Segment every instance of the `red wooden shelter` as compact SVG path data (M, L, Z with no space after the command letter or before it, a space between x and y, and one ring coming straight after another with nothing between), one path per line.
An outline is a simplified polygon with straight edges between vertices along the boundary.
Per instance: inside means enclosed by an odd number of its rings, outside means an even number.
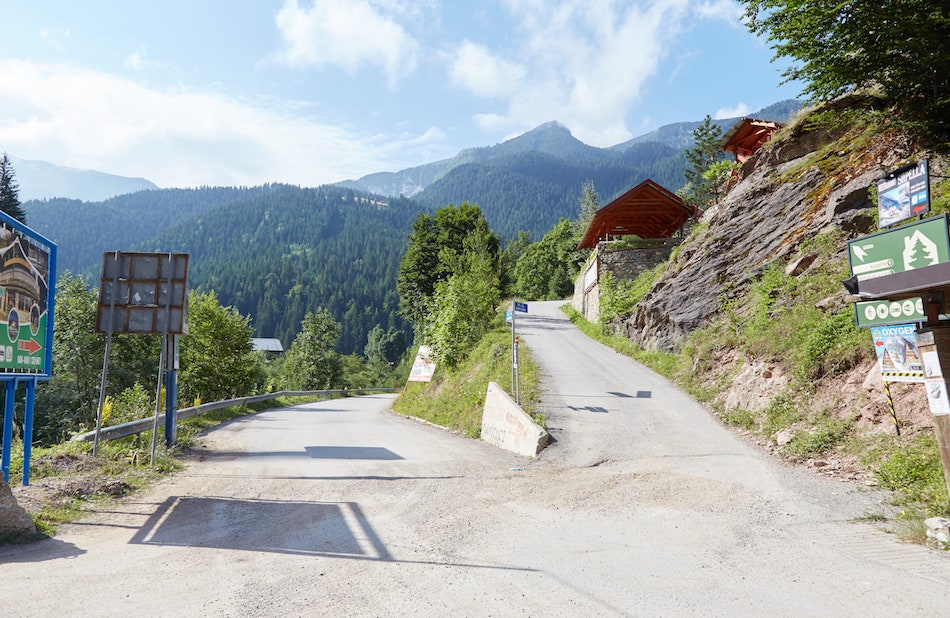
M761 120L746 117L741 119L723 135L718 144L721 151L734 153L736 163L743 163L775 133L784 124L776 122Z
M596 212L577 248L595 248L598 242L610 236L627 236L634 235L644 239L671 238L695 213L693 208L685 204L681 198L648 178Z

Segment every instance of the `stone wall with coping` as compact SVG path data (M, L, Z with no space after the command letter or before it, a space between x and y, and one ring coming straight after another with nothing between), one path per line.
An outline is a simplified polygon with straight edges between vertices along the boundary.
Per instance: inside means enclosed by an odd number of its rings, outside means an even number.
M596 322L599 318L600 282L604 274L609 273L618 281L626 281L635 279L640 275L668 259L673 249L683 241L683 236L677 238L637 241L637 246L619 246L613 243L602 242L598 243L595 258L589 260L576 281L572 307L590 322ZM590 270L596 268L596 274Z

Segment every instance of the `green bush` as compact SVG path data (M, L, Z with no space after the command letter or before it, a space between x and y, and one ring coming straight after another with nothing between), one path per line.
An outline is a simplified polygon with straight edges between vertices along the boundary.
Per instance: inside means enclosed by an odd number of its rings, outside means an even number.
M897 493L896 504L921 508L931 515L945 515L950 513L950 498L948 498L946 483L935 436L930 432L902 441L883 454L875 469L875 475L882 486Z
M787 454L805 459L819 455L830 450L840 443L848 434L851 427L851 422L845 419L833 419L827 415L823 421L816 423L812 429L796 433L784 449Z

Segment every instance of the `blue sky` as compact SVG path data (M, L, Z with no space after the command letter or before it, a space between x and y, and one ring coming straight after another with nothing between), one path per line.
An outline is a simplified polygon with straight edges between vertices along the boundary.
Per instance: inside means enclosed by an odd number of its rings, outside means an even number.
M781 85L783 64L771 63L772 51L740 24L740 6L731 0L481 0L165 0L158 2L119 0L0 0L0 150L21 158L148 179L163 187L258 184L272 181L314 186L383 171L393 171L451 157L463 148L493 145L555 119L569 128L578 139L597 147L611 146L671 122L741 115L800 93L799 84Z

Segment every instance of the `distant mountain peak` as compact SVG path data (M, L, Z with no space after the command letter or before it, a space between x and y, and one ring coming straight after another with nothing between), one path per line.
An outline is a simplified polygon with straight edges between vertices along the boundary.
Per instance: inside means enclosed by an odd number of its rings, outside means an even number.
M104 201L116 196L144 190L156 190L158 186L144 178L125 177L101 172L56 165L48 162L23 159L10 155L19 189L19 198L21 202L37 199L66 198L92 202Z
M572 134L569 128L560 122L555 120L553 120L542 124L527 133L529 134L535 132L554 131L565 132L570 135Z

